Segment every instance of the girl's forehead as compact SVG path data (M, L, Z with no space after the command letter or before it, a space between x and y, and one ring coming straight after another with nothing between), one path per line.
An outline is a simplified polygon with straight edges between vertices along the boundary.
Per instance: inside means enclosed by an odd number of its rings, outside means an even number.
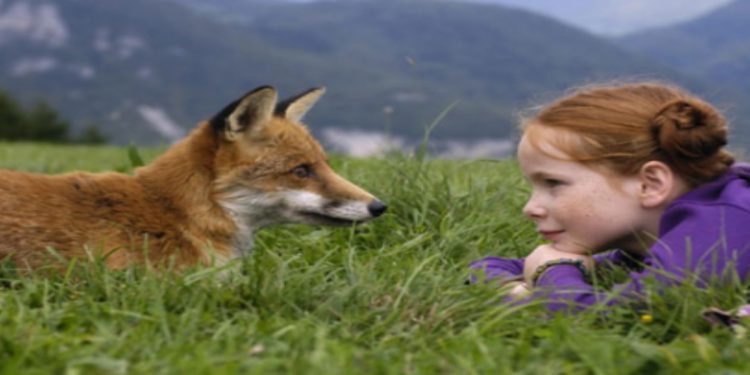
M528 176L537 175L557 175L595 171L592 167L574 159L564 151L559 148L553 143L542 140L536 142L524 135L521 139L519 145L517 158L524 175Z
M566 152L558 147L554 142L550 142L546 137L536 137L527 133L525 133L521 138L518 147L518 158L532 158L536 159L540 157L550 158L562 161L573 161L573 158Z
M524 136L519 143L517 159L522 172L528 179L538 175L548 175L558 173L562 173L569 169L569 164L576 163L559 157L555 157L548 155L548 151L555 155L563 156L559 150L551 149L543 151Z
M584 181L604 181L611 186L618 189L626 177L618 174L601 164L588 164L576 160L550 142L534 142L524 135L519 142L517 158L523 175L528 179L552 177L559 178L569 178ZM598 176L604 179L594 178Z

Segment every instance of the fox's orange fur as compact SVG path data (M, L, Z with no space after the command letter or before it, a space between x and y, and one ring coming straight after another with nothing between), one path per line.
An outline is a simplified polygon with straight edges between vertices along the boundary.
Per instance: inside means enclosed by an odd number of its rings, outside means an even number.
M79 172L53 176L0 170L0 258L10 257L20 266L37 267L50 261L53 251L66 258L83 257L90 253L104 257L108 267L119 268L143 262L147 256L152 264L162 265L171 261L177 268L226 260L246 253L251 246L253 233L263 226L288 222L302 222L314 224L342 224L365 221L382 213L385 207L370 194L337 175L328 167L323 150L298 121L323 92L318 88L277 106L275 89L262 86L232 104L210 121L202 123L182 141L169 149L152 163L136 170L133 176L116 173L95 174Z

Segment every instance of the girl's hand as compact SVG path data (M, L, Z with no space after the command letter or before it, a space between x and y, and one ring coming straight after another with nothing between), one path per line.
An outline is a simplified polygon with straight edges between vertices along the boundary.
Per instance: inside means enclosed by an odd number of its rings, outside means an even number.
M530 294L531 290L526 282L521 281L517 281L512 283L507 284L507 286L510 290L509 295L515 298L521 298L525 297Z
M565 252L555 249L551 244L544 244L537 247L530 255L525 258L524 269L524 280L527 285L533 285L533 277L537 269L538 268L548 262L563 259L571 259L575 260L579 259L583 261L584 266L588 269L593 268L593 258L589 255L585 255Z

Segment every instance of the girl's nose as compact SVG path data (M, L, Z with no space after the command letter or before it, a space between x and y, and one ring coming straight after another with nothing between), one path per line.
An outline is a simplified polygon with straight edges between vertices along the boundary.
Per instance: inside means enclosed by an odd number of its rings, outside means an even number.
M532 219L536 219L543 218L546 214L546 209L535 200L533 195L527 202L523 208L523 214L528 217Z

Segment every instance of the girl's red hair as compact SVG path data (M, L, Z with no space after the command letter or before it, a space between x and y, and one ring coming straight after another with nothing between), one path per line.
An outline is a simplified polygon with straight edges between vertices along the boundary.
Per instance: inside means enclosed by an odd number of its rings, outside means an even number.
M541 110L537 115L523 122L522 127L525 137L541 151L540 143L547 143L565 153L573 160L590 164L603 164L624 176L635 174L645 162L659 160L671 166L676 173L693 186L709 181L724 173L734 161L734 157L725 149L728 133L725 119L716 108L699 98L677 87L656 83L640 83L583 87L557 100Z

